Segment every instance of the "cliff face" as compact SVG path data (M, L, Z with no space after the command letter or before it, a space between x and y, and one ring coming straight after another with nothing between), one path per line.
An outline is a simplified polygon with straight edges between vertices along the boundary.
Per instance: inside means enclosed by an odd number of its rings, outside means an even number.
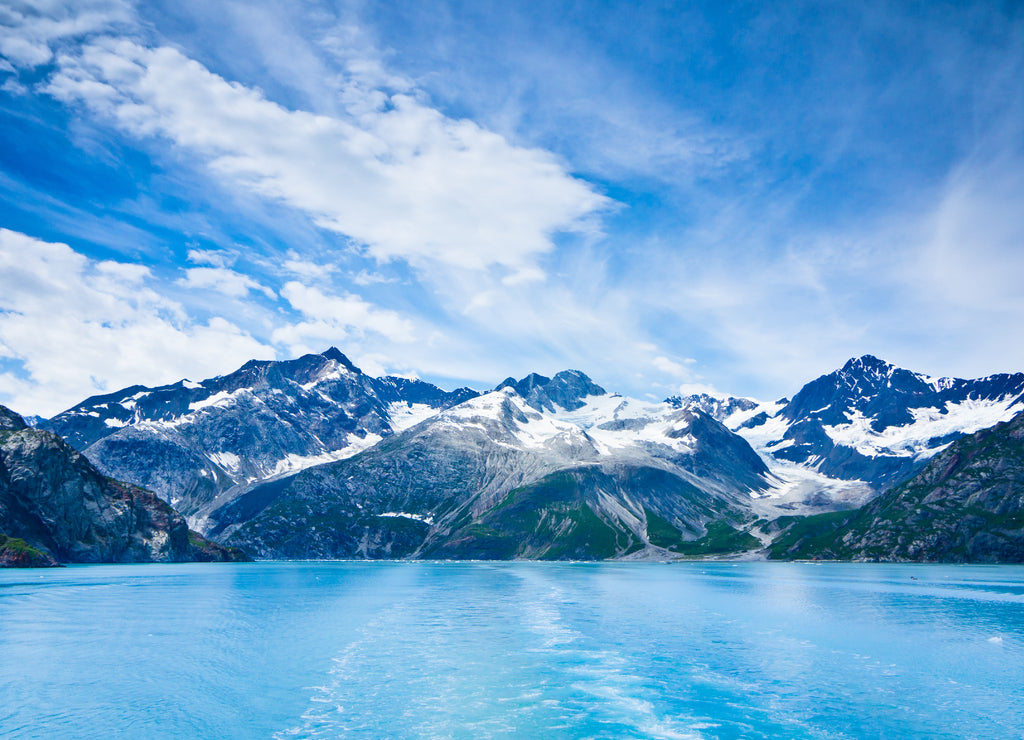
M1010 420L956 441L938 455L914 478L896 487L855 512L813 517L796 524L773 544L773 557L814 557L888 561L949 562L1024 562L1024 412Z
M0 532L5 538L3 561L10 565L26 564L25 550L37 550L58 562L81 563L143 562L242 559L240 554L215 545L190 532L182 516L155 495L143 489L104 477L83 457L54 434L29 428L17 415L0 406Z

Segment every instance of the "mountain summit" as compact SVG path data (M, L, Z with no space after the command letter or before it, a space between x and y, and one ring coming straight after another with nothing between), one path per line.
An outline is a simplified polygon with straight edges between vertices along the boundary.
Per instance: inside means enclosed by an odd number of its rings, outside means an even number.
M572 411L584 407L587 396L601 396L607 393L603 388L597 385L583 372L576 370L566 370L558 373L552 378L533 373L518 381L510 376L496 387L495 391L510 387L520 396L525 399L528 405L539 411L545 410L553 412L558 408L567 411Z

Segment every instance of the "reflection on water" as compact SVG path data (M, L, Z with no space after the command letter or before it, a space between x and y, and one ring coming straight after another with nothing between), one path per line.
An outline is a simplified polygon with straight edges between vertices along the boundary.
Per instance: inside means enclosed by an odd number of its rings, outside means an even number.
M1024 568L1016 566L928 566L752 563L624 564L462 563L365 563L339 562L71 567L57 571L0 571L0 737L449 737L764 738L961 737L1017 738L1024 726Z

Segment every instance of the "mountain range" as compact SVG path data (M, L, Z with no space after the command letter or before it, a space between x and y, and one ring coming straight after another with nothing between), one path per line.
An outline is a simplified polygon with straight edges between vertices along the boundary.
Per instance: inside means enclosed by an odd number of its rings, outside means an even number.
M760 550L794 537L794 522L816 522L815 514L850 523L850 511L867 511L901 484L919 478L958 440L1012 419L1024 409L1024 372L967 380L923 376L866 355L806 384L792 398L769 403L744 398L691 395L651 403L607 392L579 370L509 379L484 393L465 388L449 392L419 380L365 375L336 348L285 362L251 361L233 373L213 379L152 388L136 386L85 401L37 426L76 446L103 474L150 490L182 512L194 530L259 557L606 558L674 557ZM791 546L793 556L879 557L878 551L826 548L812 554Z

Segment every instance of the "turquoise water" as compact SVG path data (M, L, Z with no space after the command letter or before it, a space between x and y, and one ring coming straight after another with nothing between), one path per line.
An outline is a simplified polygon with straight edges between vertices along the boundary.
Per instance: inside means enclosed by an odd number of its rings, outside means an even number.
M0 736L7 738L369 738L388 737L487 738L1019 738L1024 736L1024 567L759 564L333 563L288 563L94 566L42 571L0 571Z

